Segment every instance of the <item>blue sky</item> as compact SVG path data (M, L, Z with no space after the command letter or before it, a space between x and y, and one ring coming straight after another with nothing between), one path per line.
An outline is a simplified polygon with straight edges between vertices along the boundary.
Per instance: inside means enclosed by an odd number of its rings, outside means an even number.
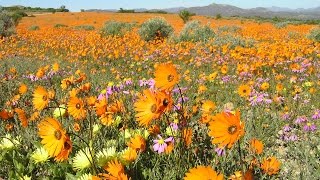
M141 8L149 8L147 9L156 8L183 7L200 6L207 5L213 3L234 5L242 8L265 7L269 7L273 6L295 8L305 8L316 7L320 6L320 0L0 0L0 6L22 5L36 7L61 7L59 6L64 5L69 9L73 11L78 11L81 9L90 9L94 8L101 9L118 9L122 7L126 9Z

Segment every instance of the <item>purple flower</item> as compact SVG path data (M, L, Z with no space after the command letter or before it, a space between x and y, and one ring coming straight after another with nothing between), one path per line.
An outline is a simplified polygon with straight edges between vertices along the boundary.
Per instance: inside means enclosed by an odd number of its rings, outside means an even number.
M296 124L300 124L306 122L307 121L307 117L303 116L299 116L296 120L295 122Z
M290 118L290 114L287 112L283 114L281 118L284 120L288 120Z
M180 89L182 94L184 92L189 88L184 87L186 88L179 88L181 89L177 88L173 89L172 92L175 93L180 93Z
M250 99L249 97L250 105L253 106L254 106L262 104L268 104L272 103L272 100L268 98L270 96L266 93L261 93L253 92L251 95Z
M215 153L216 152L218 156L222 156L226 154L225 150L226 149L219 147L215 149Z
M178 100L178 103L186 102L190 99L187 97L183 96L181 99L181 96Z
M159 153L159 154L164 152L167 147L167 143L170 142L174 142L174 141L173 137L170 137L166 139L163 139L159 134L158 137L160 139L154 140L152 141L156 144L153 145L153 150Z
M178 124L174 122L170 123L170 125L171 126L173 130L178 130Z
M285 132L288 132L292 129L289 125L285 125L283 128L284 133Z
M315 124L308 123L303 127L304 131L311 131L312 132L316 130L317 128Z
M320 111L318 108L312 116L312 120L313 118L315 120L320 118Z
M126 85L132 85L133 83L131 79L127 79L125 82Z
M223 77L222 76L222 81L225 83L229 82L231 79L232 78L228 75Z

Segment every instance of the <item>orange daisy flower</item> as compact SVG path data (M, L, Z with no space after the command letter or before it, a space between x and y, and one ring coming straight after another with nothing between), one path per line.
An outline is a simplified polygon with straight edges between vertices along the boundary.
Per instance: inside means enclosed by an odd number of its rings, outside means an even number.
M157 99L155 95L151 90L148 89L143 91L144 95L145 96L139 96L139 97L138 101L134 103L135 111L139 112L135 115L135 116L140 125L147 126L149 126L150 122L155 119L159 118L161 114L159 109L160 107L160 103L158 99Z
M201 109L203 113L207 114L212 113L212 112L215 108L216 107L215 103L209 100L206 100L202 102L202 106Z
M26 85L25 84L21 84L19 88L19 94L20 94L22 95L26 93L28 89Z
M265 90L269 89L270 86L268 82L265 82L261 84L260 89L264 91L267 91Z
M15 108L15 111L18 115L19 120L21 121L22 127L26 128L28 125L28 119L24 110L23 109Z
M95 103L95 108L97 116L100 116L106 113L107 109L107 101L104 97L103 99L98 101L98 102Z
M170 63L166 63L168 64L162 64L158 65L155 71L154 76L155 74L156 87L162 90L170 90L178 83L179 79L180 78L174 65Z
M64 136L66 137L65 141L63 145L63 147L61 151L55 158L56 161L63 161L68 159L69 155L72 150L72 143L68 135Z
M210 167L208 166L199 166L194 168L193 168L189 170L189 172L185 174L184 180L223 180L223 174L219 174Z
M3 109L3 110L0 111L0 118L4 120L7 120L13 117L13 114L12 113L8 111Z
M224 112L218 114L213 117L213 121L210 122L209 127L210 131L208 135L214 138L212 141L213 144L219 144L220 147L224 147L226 146L230 149L234 143L240 139L244 134L244 125L245 124L240 121L240 113L238 110L235 114Z
M114 121L113 114L115 114L111 112L107 112L103 114L102 114L100 118L99 118L102 124L106 126L110 126Z
M242 97L248 97L250 95L251 91L251 90L250 86L246 85L240 85L238 89L238 94Z
M280 165L280 163L276 158L272 156L273 157L265 158L262 162L261 167L263 170L263 172L269 175L273 175L278 173Z
M38 134L42 139L41 143L43 144L45 149L46 149L51 157L55 157L59 155L64 149L66 140L67 139L66 135L66 131L62 128L61 124L55 119L51 118L47 118L43 120L42 120L38 126L39 130Z
M86 110L84 106L84 102L80 99L76 97L71 97L69 101L67 106L68 108L68 113L72 116L77 120L84 119L86 116Z
M190 128L185 128L184 130L183 128L182 136L187 147L189 147L192 142L192 129Z
M74 77L72 75L71 77L63 79L61 82L61 87L64 91L66 89L75 83Z
M35 109L40 111L44 109L44 108L48 106L49 102L49 94L46 89L41 86L40 86L38 87L37 87L33 94L33 104Z
M144 151L146 147L146 143L145 139L141 136L139 135L135 135L135 137L131 138L127 145L132 148L136 150L136 151L140 151L142 152Z
M122 156L122 157L125 161L130 163L131 162L132 162L136 160L138 155L137 154L136 150L135 150L132 148L128 147L124 152Z
M159 110L162 114L162 112L167 112L171 110L173 106L173 101L170 93L168 93L164 91L161 91L156 93L156 97L159 99L160 105Z
M260 141L256 139L252 139L250 143L251 144L251 148L253 151L254 152L257 154L261 154L263 151L263 143Z
M124 167L118 160L114 160L112 161L111 161L103 168L110 174L106 175L108 174L103 174L103 176L107 179L113 179L122 180L126 180L128 179L126 175L125 174Z

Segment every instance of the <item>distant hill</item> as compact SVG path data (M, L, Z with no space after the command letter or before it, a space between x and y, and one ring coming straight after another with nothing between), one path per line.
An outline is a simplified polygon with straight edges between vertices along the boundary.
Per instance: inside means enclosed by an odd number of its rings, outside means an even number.
M291 18L306 20L304 19L320 19L320 6L315 8L303 9L304 8L295 9L285 8L273 6L271 7L258 7L249 9L245 9L230 5L224 4L219 4L213 3L206 6L191 7L187 8L183 7L176 7L164 9L153 9L149 10L145 9L135 9L135 12L143 12L147 11L149 12L164 11L170 13L177 13L184 9L189 11L198 15L215 16L219 14L223 16L236 16L247 17L258 16L268 18L276 17ZM117 12L118 10L111 9L109 10L85 10L88 11L98 11Z

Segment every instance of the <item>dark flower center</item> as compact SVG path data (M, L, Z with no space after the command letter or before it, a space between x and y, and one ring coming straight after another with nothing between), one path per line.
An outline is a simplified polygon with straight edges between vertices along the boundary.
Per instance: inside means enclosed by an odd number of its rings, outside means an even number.
M48 99L46 95L45 95L42 97L43 101L47 101L47 99Z
M72 85L71 84L71 83L68 79L66 82L67 87L68 86Z
M275 170L275 169L271 167L269 168L268 169L269 172L274 172Z
M170 75L172 74L168 75L167 79L170 83L171 82L174 80L174 75Z
M67 140L64 144L64 148L65 150L69 150L71 147L71 146Z
M157 107L156 104L153 104L151 107L151 112L154 113L157 111Z
M80 109L81 107L80 103L77 103L76 106L77 109Z
M228 133L232 135L232 134L236 133L237 129L238 128L234 125L233 125L229 127L228 128Z
M58 140L60 140L62 136L62 134L60 130L56 130L54 133L55 138Z
M167 98L166 97L163 101L163 106L168 106L169 102Z

